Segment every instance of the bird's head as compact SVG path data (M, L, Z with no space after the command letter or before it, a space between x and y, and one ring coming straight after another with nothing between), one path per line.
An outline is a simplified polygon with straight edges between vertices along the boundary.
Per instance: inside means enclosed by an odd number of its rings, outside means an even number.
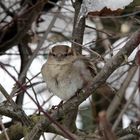
M51 50L49 54L48 60L51 61L60 63L63 62L61 63L66 62L70 62L72 60L73 56L73 52L71 48L72 47L70 47L66 45L58 45L54 46Z

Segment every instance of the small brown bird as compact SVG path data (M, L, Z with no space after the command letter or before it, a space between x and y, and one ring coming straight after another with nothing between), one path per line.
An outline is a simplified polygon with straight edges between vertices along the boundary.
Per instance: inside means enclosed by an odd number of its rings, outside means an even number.
M42 75L44 80L46 83L49 90L50 91L55 95L62 99L63 100L67 100L76 94L77 91L81 89L85 86L90 82L91 82L93 78L96 74L96 69L94 65L91 65L89 61L84 56L80 55L76 55L70 47L66 45L58 45L53 47L48 56L47 62L44 64L41 70Z

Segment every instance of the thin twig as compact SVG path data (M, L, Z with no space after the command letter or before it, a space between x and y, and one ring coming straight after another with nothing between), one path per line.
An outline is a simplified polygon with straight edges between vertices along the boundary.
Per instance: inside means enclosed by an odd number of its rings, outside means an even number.
M125 94L125 91L129 84L132 79L132 78L134 75L137 69L137 66L134 66L129 69L131 70L129 70L125 80L123 83L123 84L116 94L109 106L107 110L107 114L109 119L111 118L114 113L118 108L119 104L120 106L121 101Z
M132 102L133 98L137 93L138 92L136 92L138 88L137 85L136 85L132 93L131 94L131 95L128 100L126 104L124 106L121 112L117 118L114 124L113 125L112 130L114 131L118 125L121 120L123 115L130 104Z

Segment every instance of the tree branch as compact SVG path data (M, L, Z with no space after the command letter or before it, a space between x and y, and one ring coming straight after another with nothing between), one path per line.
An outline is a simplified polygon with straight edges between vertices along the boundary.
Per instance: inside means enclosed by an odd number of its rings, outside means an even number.
M83 36L85 28L85 17L82 17L80 20L79 17L78 18L82 2L81 0L76 0L74 4L73 4L75 11L74 21L73 30L72 37L73 35L73 41L72 46L76 53L77 53L81 54L82 52L82 48L81 46L83 42Z
M35 20L42 9L44 5L47 1L48 0L41 0L37 2L33 7L25 9L23 12L13 19L14 20L8 25L6 29L0 30L0 35L1 33L0 40L0 53L1 51L0 55L1 55L7 50L15 45L17 45L20 41L26 34L29 29L30 29L31 25Z
M120 88L111 102L107 110L107 114L109 121L111 119L113 115L116 111L121 103L122 100L125 94L125 91L129 84L130 84L131 80L136 72L137 70L137 66L132 66L129 70L125 80L122 85L121 88Z

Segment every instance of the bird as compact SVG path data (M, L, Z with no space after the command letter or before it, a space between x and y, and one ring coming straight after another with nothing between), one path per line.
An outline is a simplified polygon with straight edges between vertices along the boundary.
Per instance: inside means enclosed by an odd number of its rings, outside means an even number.
M74 50L70 47L66 45L55 45L50 51L48 55L47 61L44 63L41 69L42 76L47 85L48 90L58 97L63 100L67 100L71 98L76 95L76 93L91 82L97 73L96 67L95 67L94 63L91 64L89 60L85 56L76 54Z

